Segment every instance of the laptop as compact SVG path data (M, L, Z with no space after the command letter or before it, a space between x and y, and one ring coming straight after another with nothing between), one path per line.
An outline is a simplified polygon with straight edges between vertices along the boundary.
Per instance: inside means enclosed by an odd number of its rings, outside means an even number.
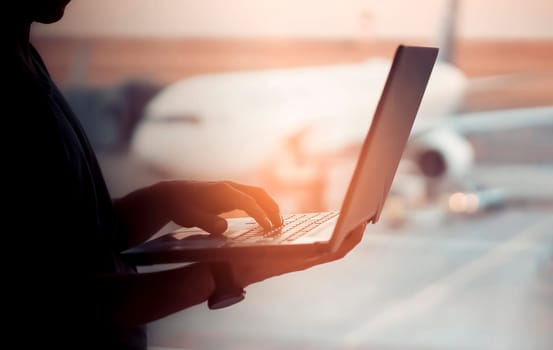
M135 265L145 265L202 261L219 261L270 256L281 258L308 257L336 251L350 232L365 223L376 223L379 218L405 147L438 53L438 48L399 45L396 51L388 76L371 124L363 144L343 202L339 212L305 213L284 216L284 225L271 231L265 231L251 218L229 218L227 231L221 235L211 235L198 228L181 228L138 245L122 252L123 257Z

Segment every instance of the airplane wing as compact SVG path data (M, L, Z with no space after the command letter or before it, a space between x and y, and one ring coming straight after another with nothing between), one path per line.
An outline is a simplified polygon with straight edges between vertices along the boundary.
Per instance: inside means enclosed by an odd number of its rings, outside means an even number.
M447 122L448 126L462 134L466 134L483 133L509 129L529 127L535 127L544 125L553 125L553 106L545 106L541 107L536 107L498 110L457 114L451 117Z

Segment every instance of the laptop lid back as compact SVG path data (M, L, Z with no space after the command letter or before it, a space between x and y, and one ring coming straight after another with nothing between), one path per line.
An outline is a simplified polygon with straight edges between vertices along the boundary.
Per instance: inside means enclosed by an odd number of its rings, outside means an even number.
M358 160L341 209L339 218L330 242L332 252L336 251L347 235L351 231L363 223L369 222L376 223L378 220L404 150L427 84L439 49L430 47L401 46L397 49L382 93L369 130L361 149Z

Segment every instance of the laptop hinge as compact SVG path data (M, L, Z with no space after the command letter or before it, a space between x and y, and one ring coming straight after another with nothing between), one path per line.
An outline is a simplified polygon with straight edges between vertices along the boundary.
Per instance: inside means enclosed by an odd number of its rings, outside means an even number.
M369 219L369 222L372 222L373 224L377 223L380 217L385 201L386 200L379 202L378 208L374 215Z

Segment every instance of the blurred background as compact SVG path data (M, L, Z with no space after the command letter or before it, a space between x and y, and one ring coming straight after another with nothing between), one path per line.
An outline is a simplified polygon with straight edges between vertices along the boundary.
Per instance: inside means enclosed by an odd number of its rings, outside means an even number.
M393 54L399 44L438 46L441 50L380 222L367 228L363 242L343 260L251 286L245 301L226 310L210 311L203 304L149 325L151 348L222 349L551 349L553 342L553 6L549 0L426 0L422 1L326 0L232 0L157 0L73 0L60 23L34 26L32 40L83 124L97 152L113 197L164 178L227 179L261 185L277 198L283 212L338 210L385 80Z

